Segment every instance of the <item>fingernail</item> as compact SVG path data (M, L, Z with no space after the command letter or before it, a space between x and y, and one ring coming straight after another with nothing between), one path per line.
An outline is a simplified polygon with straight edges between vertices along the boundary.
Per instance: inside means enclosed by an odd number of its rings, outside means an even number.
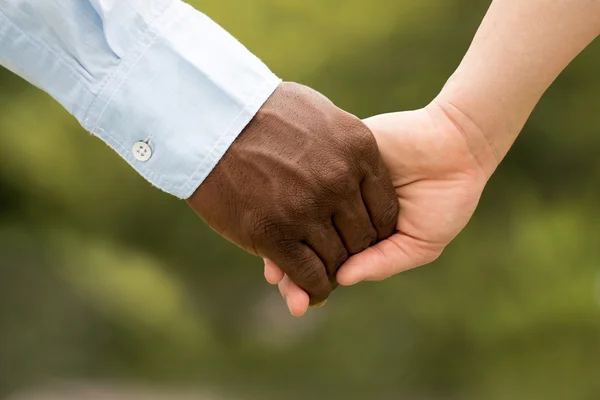
M311 308L321 308L325 306L327 302L327 300L326 300L322 302L311 306Z
M289 310L291 313L291 309L289 300L287 296L284 296L284 299Z

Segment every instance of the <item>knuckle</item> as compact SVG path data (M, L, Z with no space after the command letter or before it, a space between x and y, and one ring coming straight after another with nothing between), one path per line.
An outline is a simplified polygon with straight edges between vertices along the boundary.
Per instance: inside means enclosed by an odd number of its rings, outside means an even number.
M372 229L369 229L364 239L364 244L366 244L366 247L369 247L377 242L378 237L377 232L374 228L370 228Z
M355 171L356 169L346 163L343 168L333 169L327 174L326 183L330 192L334 193L338 196L346 197L357 190L359 183Z
M300 226L284 213L280 212L270 212L255 219L253 227L253 236L256 237L256 241L264 245L273 246L277 249L282 250L287 249L291 243L296 241L300 238L301 232Z
M377 242L377 232L371 228L366 231L358 241L357 241L352 249L352 254L356 254L361 252L365 250Z
M373 170L374 166L379 165L380 152L375 138L369 129L358 119L352 123L351 126L344 131L345 136L342 147L347 155L353 170L365 172Z
M341 199L345 198L351 193L359 189L360 177L358 171L350 157L338 157L333 160L328 162L324 165L315 182L313 194L313 208L322 208L326 205L327 211L331 211Z
M395 197L394 199L388 202L379 210L374 217L374 221L377 226L382 230L387 231L391 235L397 223L399 214L399 205L398 201Z
M362 154L370 156L378 156L379 153L377 143L372 133L362 122L363 121L357 120L353 128L354 136L353 134L352 143L353 147Z
M279 255L279 267L290 276L296 284L308 284L312 286L319 282L320 278L319 270L316 256L313 256L305 251L299 241L281 241L276 244L276 251Z
M327 184L336 184L345 182L349 180L348 177L352 175L353 169L348 159L340 158L328 163L326 170L323 175L324 179Z
M331 183L331 188L336 195L341 200L346 198L356 191L357 183L353 182L348 176L345 177Z

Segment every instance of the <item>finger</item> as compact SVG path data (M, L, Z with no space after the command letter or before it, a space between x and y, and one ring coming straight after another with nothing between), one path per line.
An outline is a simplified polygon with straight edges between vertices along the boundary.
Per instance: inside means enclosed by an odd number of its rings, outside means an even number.
M365 280L376 281L385 279L402 272L434 261L441 253L444 248L433 247L415 238L401 234L396 234L388 239L381 242L359 254L352 257L339 269L337 276L338 282L344 286L349 286Z
M307 244L312 248L322 261L327 271L330 282L332 282L333 286L337 286L335 279L337 271L348 258L349 256L348 252L332 223L328 227L323 227L319 230L315 231L308 235Z
M308 294L293 282L288 276L285 276L279 283L279 289L281 294L284 299L291 314L296 317L299 317L304 315L308 309L310 300Z
M275 285L279 283L284 277L284 273L275 263L268 259L264 259L264 272L265 278L269 284Z
M333 221L337 231L341 237L345 247L350 254L356 254L361 252L376 242L378 238L378 234L371 222L370 216L364 203L360 192L357 192L342 209L334 215Z
M393 186L390 180L389 175L380 157L378 164L374 170L375 174L368 174L361 183L361 188L362 198L369 214L370 219L378 234L378 240L382 240L391 236L396 230L399 213L399 202Z
M274 283L279 285L280 292L285 300L292 315L299 316L303 315L306 311L309 305L309 298L308 294L291 281L276 264L265 258L265 265L266 273L270 275L276 273L278 278L281 275L281 279ZM316 307L323 306L326 302L313 306ZM287 282L283 282L284 278Z
M275 254L270 259L283 270L288 277L309 295L311 304L318 304L327 299L332 290L332 286L324 264L314 251L308 245L298 242L277 250Z

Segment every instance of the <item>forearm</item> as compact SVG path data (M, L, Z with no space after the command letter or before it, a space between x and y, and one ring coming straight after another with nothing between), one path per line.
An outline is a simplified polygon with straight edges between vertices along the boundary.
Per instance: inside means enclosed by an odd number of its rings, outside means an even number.
M464 59L437 99L449 105L467 119L483 133L491 147L496 164L506 155L540 98L565 67L600 33L600 0L494 0Z

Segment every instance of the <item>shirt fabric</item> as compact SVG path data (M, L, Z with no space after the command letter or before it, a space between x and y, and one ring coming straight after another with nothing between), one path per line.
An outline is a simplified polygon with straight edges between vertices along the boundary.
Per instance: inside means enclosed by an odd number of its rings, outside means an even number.
M211 171L235 139L281 82L263 63L223 29L205 15L180 0L0 0L0 64L47 92L65 107L87 130L100 138L117 152L146 179L159 188L180 198L189 198ZM151 150L151 157L144 162L134 156L135 143L145 142Z

